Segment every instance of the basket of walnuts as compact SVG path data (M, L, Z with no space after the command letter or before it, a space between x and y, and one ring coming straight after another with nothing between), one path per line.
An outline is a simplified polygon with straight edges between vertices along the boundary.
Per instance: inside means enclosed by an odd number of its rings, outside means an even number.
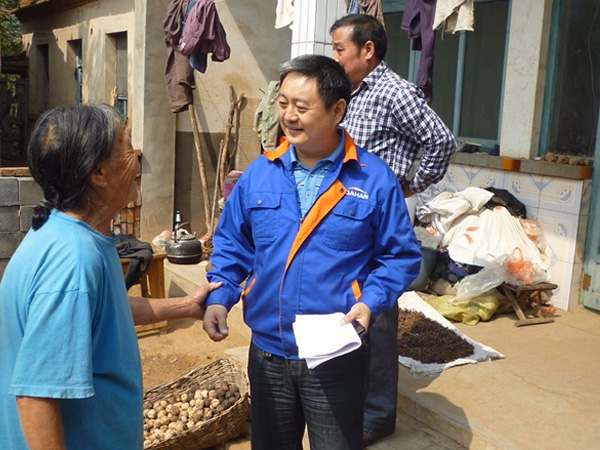
M245 374L236 363L226 357L195 369L175 379L159 385L146 391L144 395L144 450L198 450L223 443L238 436L241 432L248 413L248 384Z

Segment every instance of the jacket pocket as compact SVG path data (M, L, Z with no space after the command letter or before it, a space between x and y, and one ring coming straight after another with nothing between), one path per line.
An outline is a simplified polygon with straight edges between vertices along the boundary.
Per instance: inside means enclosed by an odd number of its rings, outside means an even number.
M371 225L371 220L374 209L373 205L363 202L346 200L339 203L334 207L326 224L324 244L335 250L346 251L356 250L366 246L365 242L372 242L374 230Z
M281 194L275 193L251 193L248 198L248 207L250 214L252 225L252 232L255 242L269 243L275 240L279 232L280 216Z

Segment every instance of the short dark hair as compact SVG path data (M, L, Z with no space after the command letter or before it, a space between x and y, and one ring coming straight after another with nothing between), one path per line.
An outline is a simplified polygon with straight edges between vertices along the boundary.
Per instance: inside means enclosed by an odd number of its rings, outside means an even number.
M376 57L380 60L384 60L387 50L387 38L385 30L383 26L375 17L365 14L350 14L338 19L330 28L330 35L338 28L343 27L352 27L352 32L350 38L356 45L359 49L363 47L368 40L374 42Z
M124 126L124 119L114 108L105 104L92 104L88 105L59 106L47 111L38 119L32 132L28 147L28 164L32 175L42 189L45 199L43 207L36 207L34 211L33 224L34 229L39 228L46 220L49 208L55 208L61 211L74 210L82 204L90 176L95 168L103 161L109 158L118 135L117 124Z
M287 75L291 73L298 73L312 79L315 79L317 84L317 91L323 100L327 109L329 109L340 99L344 99L347 105L350 101L352 88L350 80L341 65L331 58L321 55L306 54L295 58L281 65L280 70L280 82L282 83Z

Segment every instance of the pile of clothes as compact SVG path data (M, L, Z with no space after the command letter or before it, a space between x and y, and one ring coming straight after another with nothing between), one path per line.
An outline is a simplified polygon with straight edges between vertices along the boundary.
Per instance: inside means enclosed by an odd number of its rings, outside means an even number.
M526 207L508 191L502 189L470 187L460 192L443 191L417 208L416 215L420 225L415 227L415 231L424 246L437 248L440 252L430 276L429 290L438 295L448 295L455 302L468 300L483 295L503 283L526 284L549 280L547 247L539 227L533 220L527 218Z

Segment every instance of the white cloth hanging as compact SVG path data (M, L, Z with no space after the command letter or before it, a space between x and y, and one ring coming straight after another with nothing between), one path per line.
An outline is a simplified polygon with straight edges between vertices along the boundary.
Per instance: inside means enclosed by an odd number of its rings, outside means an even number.
M441 26L443 31L453 34L458 31L474 31L473 27L474 21L474 4L473 0L437 0L435 15L433 26L434 30Z
M288 26L292 27L293 23L294 15L294 0L277 0L275 28L278 29Z

